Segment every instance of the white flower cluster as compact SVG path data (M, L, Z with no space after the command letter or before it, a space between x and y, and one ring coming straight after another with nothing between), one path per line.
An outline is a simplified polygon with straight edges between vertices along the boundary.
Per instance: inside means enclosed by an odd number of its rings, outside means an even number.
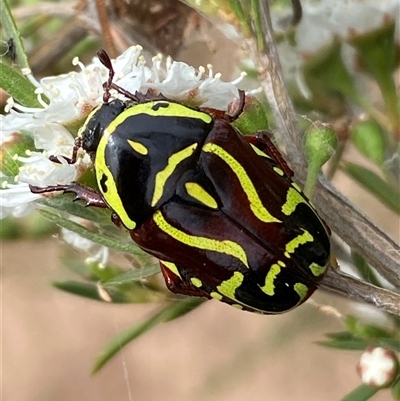
M400 19L400 0L335 0L322 0L317 2L310 0L303 0L302 5L302 17L295 31L294 45L288 41L279 42L278 49L285 78L294 78L307 98L307 90L300 74L300 69L310 58L321 50L332 45L338 37L343 44L342 56L346 66L351 72L355 71L357 58L353 56L356 51L346 42L356 35L362 35L379 28L389 21L394 21L396 26L395 38L400 45L399 23ZM279 21L273 20L275 29L279 31Z
M337 36L345 40L356 34L358 35L371 31L380 27L389 19L395 20L399 23L400 15L400 0L342 0L338 1L322 0L318 3L312 2L307 2L303 3L303 16L296 33L296 39L297 47L300 52L311 52L313 53L321 47L327 45L332 42L335 36Z
M85 66L76 59L72 63L80 67L81 71L45 78L38 83L28 71L26 75L34 83L39 102L44 108L26 108L9 99L7 109L8 115L0 117L1 144L3 152L8 141L12 141L15 133L31 137L34 141L35 150L23 155L8 155L21 164L17 177L13 177L14 183L8 183L5 178L5 172L0 172L3 183L0 189L0 219L8 215L21 216L33 209L32 202L41 196L30 192L28 184L40 186L67 184L76 179L80 172L84 171L90 162L88 155L81 156L74 165L68 164L66 160L59 156L60 163L55 163L49 160L49 155L70 157L74 144L74 138L65 126L84 119L91 109L103 102L103 83L107 80L109 71L96 57L92 64ZM211 65L207 66L208 72L202 66L197 70L185 63L173 61L169 57L163 64L161 56L154 57L152 67L146 66L144 58L141 54L142 46L133 46L112 62L115 73L114 83L132 93L139 91L144 93L149 89L159 92L170 99L203 107L227 110L229 104L239 97L236 85L244 75L231 82L222 82L219 74L214 74ZM122 94L111 92L113 97L123 98ZM48 105L44 100L43 94L49 101Z

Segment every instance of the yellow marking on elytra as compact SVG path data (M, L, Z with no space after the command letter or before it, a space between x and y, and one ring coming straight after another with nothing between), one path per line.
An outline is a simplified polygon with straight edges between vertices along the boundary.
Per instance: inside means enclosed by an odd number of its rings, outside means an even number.
M232 277L227 280L223 281L218 287L217 285L217 290L223 295L233 300L236 300L235 296L235 292L237 288L241 285L244 279L244 277L243 273L237 271L235 272L234 272Z
M153 197L151 204L153 208L160 199L161 199L166 182L171 175L172 175L179 163L191 156L194 152L198 145L197 143L193 143L187 147L171 155L168 159L166 167L162 170L157 173L155 177L155 183Z
M295 182L292 182L291 184L298 192L302 192L302 190L299 185Z
M265 280L265 285L259 288L264 292L264 293L272 297L275 293L275 287L274 282L276 278L281 271L281 267L276 263L271 265L270 269L267 274Z
M250 143L250 145L256 154L262 157L264 157L270 159L272 158L269 156L257 147L254 145Z
M143 103L140 103L129 108L120 114L112 121L108 127L108 129L111 133L121 124L127 119L140 114L144 114L152 116L169 117L173 117L177 118L182 117L186 117L200 120L207 124L211 123L212 118L209 114L196 110L190 108L177 103L170 102L165 100L160 100ZM167 107L163 107L163 105L167 105Z
M283 204L281 209L284 214L288 216L292 214L296 209L297 205L301 203L305 203L308 204L302 195L294 188L289 188L287 194L286 198L286 202Z
M211 291L210 296L213 298L217 300L221 301L223 297L222 296L222 295L217 292L212 292Z
M208 143L203 147L203 151L215 154L227 163L237 177L241 185L244 192L245 192L250 203L250 207L255 216L260 220L267 223L282 222L269 213L269 212L264 206L250 178L247 174L245 170L238 161L221 147L213 143Z
M308 287L305 285L301 283L297 283L295 284L294 285L294 289L297 293L302 301L303 298L304 299L308 292Z
M193 278L190 278L191 283L196 287L199 288L202 286L202 281L199 279L195 277L191 277Z
M248 269L249 267L246 252L238 243L228 240L217 240L199 236L191 235L184 232L169 224L165 219L161 212L159 210L154 213L153 218L154 221L160 229L178 241L194 248L223 253L236 258L242 262Z
M277 262L279 266L280 265L282 267L286 267L286 264L282 261L278 260Z
M319 276L323 274L326 270L326 266L322 266L317 264L318 263L312 262L309 267L314 276L318 277Z
M177 267L174 263L166 261L160 260L161 263L169 270L177 276L182 279L182 278Z
M139 142L134 141L132 140L128 140L129 145L138 153L142 155L146 155L148 154L148 150L146 146Z
M243 310L243 305L237 304L232 304L231 306L237 309L242 310Z
M283 176L285 175L284 171L278 167L273 167L273 169L278 175Z
M105 150L111 133L106 128L101 138L97 149L95 161L95 169L98 186L107 204L118 216L123 224L129 231L136 227L136 222L130 219L123 205L120 197L118 193L117 186L113 176L106 163L105 158ZM103 192L102 185L103 177L106 177L105 185L107 190Z
M218 208L218 205L215 199L202 187L197 183L195 182L187 182L186 184L185 182L185 187L188 194L195 199L201 202L207 206L211 208L216 209Z
M303 233L293 239L286 244L285 248L286 252L290 254L295 252L296 248L299 246L308 242L313 242L314 240L313 236L307 231L303 229Z

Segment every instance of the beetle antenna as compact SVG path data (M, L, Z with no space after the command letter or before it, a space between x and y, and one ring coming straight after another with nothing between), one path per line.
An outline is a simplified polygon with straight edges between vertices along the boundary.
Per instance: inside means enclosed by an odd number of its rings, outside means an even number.
M104 89L103 102L107 104L111 96L110 90L113 89L117 91L117 92L134 101L139 103L140 99L136 95L124 89L118 85L112 82L115 76L115 72L110 58L106 51L101 49L96 53L101 63L107 68L109 72L109 76L107 81L103 85Z
M110 58L106 51L102 49L101 49L97 52L97 56L101 63L107 68L109 72L109 76L107 81L103 84L104 91L103 98L103 102L107 104L111 95L110 90L112 86L112 82L115 74Z

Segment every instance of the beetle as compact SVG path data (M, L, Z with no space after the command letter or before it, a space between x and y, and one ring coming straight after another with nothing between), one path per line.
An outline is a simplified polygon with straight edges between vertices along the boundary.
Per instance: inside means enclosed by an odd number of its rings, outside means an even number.
M242 113L245 103L245 93L240 91L239 103L232 113L212 109L192 108L159 95L130 93L113 83L114 71L106 52L102 51L97 54L109 71L109 78L105 85L104 103L90 114L78 134L70 163L75 163L79 148L86 151L93 159L98 191L76 183L44 187L31 186L31 191L38 194L59 191L75 194L75 199L84 200L88 206L105 207L112 209L114 223L127 229L134 242L146 252L158 258L167 287L174 293L220 300L239 309L266 314L276 314L290 310L301 304L314 292L327 269L330 252L329 229L297 184L292 181L293 173L265 131L244 137L232 124ZM115 89L126 96L129 100L110 100L110 89Z

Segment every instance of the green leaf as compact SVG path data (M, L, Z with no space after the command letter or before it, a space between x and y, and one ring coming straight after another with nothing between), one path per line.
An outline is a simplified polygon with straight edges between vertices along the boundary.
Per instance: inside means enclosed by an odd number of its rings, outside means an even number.
M143 255L143 251L139 249L136 245L124 243L119 240L104 236L103 234L96 233L79 224L72 221L59 215L50 212L46 210L39 210L40 213L45 217L54 222L62 227L74 232L81 236L94 242L105 246L115 250L129 254L135 256L139 255L139 256Z
M337 39L332 43L320 49L306 60L303 65L303 69L304 77L308 86L313 93L328 93L331 91L338 91L356 102L360 99L360 95L357 89L353 78L344 64L342 56L342 43Z
M160 268L158 264L155 265L128 271L116 276L109 280L103 283L104 287L112 286L137 281L139 281L144 278L160 273Z
M34 145L34 141L29 135L25 135L18 133L13 133L8 139L1 144L0 149L0 169L2 176L0 179L3 183L6 179L8 183L16 183L15 178L19 173L19 168L24 164L16 159L16 156L21 156L26 157L26 151L35 149Z
M326 333L325 336L332 339L339 340L355 340L353 339L360 340L351 333L347 331L342 331L344 332L330 333Z
M360 321L356 316L348 315L345 320L346 327L348 328L349 332L353 334L357 338L369 340L375 340L383 338L391 338L392 336L391 332L379 326L370 324L366 324Z
M378 175L372 171L364 167L351 163L345 163L344 167L344 171L368 190L372 193L389 208L399 214L400 214L400 191L392 187Z
M2 88L19 103L24 106L29 107L40 108L42 109L43 107L39 102L35 93L34 92L36 88L31 82L8 66L3 63L0 63L0 87Z
M111 227L114 227L111 222L111 212L109 209L97 208L89 208L85 206L81 201L73 202L73 198L71 194L66 194L61 196L47 197L42 197L36 202L42 205L56 209L63 212L67 212L68 214L88 220L98 224L102 224L103 225L109 223Z
M382 285L373 269L372 269L362 256L357 253L353 251L352 250L351 256L356 267L362 278L363 278L369 283L374 285L378 287L381 287Z
M248 4L239 0L227 0L227 2L231 10L235 15L239 22L242 33L245 37L249 37L251 36L251 32L252 30L250 25L249 24L249 20L248 15L249 13L247 8Z
M380 88L387 108L387 112L395 126L398 128L398 119L397 102L398 98L396 85L393 74L398 64L398 57L399 53L397 48L395 31L396 23L394 17L390 18L388 14L388 18L383 19L383 24L378 28L373 29L363 34L359 34L355 33L349 37L348 43L356 49L360 63L360 67L362 68L374 77Z
M343 401L364 401L368 400L373 396L379 391L379 389L370 387L365 384L362 384L346 396L340 400Z
M105 302L104 298L100 296L99 292L99 288L96 284L90 283L85 283L71 280L69 281L62 281L64 282L57 281L52 283L53 286L59 289L72 294L95 300ZM117 303L127 303L131 300L122 293L117 291L107 292L107 293L110 298L110 302Z
M391 350L395 352L400 352L400 341L390 338L379 338L377 342L380 346Z
M400 375L399 375L393 384L392 387L391 391L394 399L396 401L400 401Z
M383 164L385 160L385 154L386 142L385 135L381 126L375 120L359 121L353 128L351 134L351 139L353 143L361 153L374 162L379 166Z
M4 30L7 40L11 38L13 41L13 45L15 50L16 56L16 62L20 68L29 68L29 66L27 58L22 41L21 42L20 34L17 28L11 12L11 10L6 0L0 0L0 20ZM3 72L0 69L0 78Z
M346 350L364 350L368 345L369 344L365 341L360 339L352 338L347 340L345 339L337 339L321 341L317 341L316 343L318 344L326 347L339 349Z
M147 319L133 326L118 334L110 343L106 345L96 358L95 364L93 369L93 373L98 372L105 364L110 359L127 344L152 329L160 323L169 321L181 316L189 312L201 304L203 300L196 298L187 298L189 299L179 300L162 308L162 309L155 313Z

